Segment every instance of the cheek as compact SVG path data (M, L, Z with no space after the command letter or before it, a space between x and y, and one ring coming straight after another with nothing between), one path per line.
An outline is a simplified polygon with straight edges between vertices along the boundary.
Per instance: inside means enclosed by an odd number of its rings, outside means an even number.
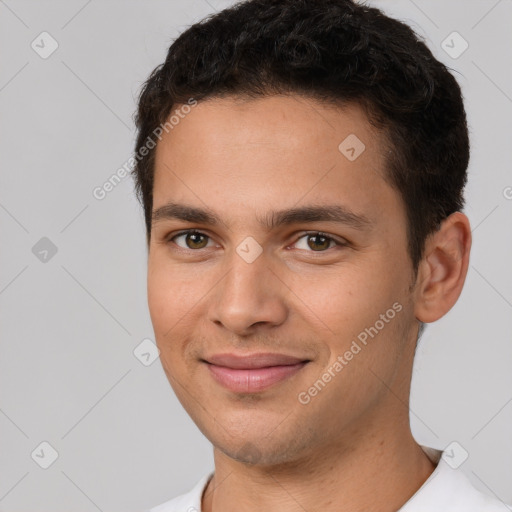
M169 329L172 324L172 318L175 313L172 284L169 276L165 273L160 271L160 268L155 265L149 268L148 273L147 294L148 292L148 305L151 318L157 336L163 328L166 323Z
M375 272L373 264L369 263L368 265L359 265L341 266L324 270L314 278L300 277L300 284L297 280L296 288L301 299L329 328L342 338L360 325L370 315L376 306L378 310L382 283L376 282Z
M148 305L152 322L157 338L169 337L181 328L181 324L185 323L189 316L193 316L196 309L200 307L201 289L201 282L192 277L184 276L183 270L167 263L161 258L155 256L150 259L148 267L148 279L147 283Z
M189 344L191 330L195 326L195 321L192 317L195 311L194 306L197 302L190 292L189 283L184 279L179 280L176 272L169 269L165 264L160 265L154 260L148 267L148 306L155 336L156 345L160 351L160 357L161 363L171 385L180 401L184 399L181 395L183 386L179 384L186 382L187 366L187 348Z
M404 274L400 269L400 265L389 266L382 257L368 257L360 264L334 269L318 280L315 286L303 282L301 288L309 291L304 301L318 316L329 329L335 333L334 337L328 336L336 341L330 342L332 355L342 353L358 335L368 329L375 335L375 326L377 322L378 339L385 338L395 330L397 316L405 314L403 306L407 298L406 293L407 285Z

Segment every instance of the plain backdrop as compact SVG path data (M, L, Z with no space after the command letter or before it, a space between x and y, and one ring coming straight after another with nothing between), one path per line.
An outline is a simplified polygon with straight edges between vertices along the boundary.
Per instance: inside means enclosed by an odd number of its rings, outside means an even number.
M146 299L146 253L142 212L135 198L130 176L124 179L100 201L92 195L131 157L135 132L132 118L141 84L155 66L163 61L171 41L190 24L234 2L215 0L83 0L53 1L1 0L0 5L0 43L3 50L0 71L1 221L0 282L1 345L0 371L0 511L135 512L156 505L190 489L213 465L212 448L182 409L170 387L158 359L148 366L147 344L154 340ZM451 67L465 95L472 145L466 212L472 224L474 241L467 281L459 302L441 321L428 326L416 355L410 412L412 430L418 442L441 449L456 440L470 455L460 468L480 490L512 503L512 228L512 143L511 0L445 1L399 0L368 2L411 25L425 39L435 56Z

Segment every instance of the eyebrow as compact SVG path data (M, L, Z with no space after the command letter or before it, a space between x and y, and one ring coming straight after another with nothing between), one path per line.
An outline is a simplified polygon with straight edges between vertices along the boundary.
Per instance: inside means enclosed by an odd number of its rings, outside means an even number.
M262 218L256 217L261 226L269 230L282 226L300 223L333 222L343 224L361 230L370 228L374 223L363 214L358 214L341 205L310 205L299 207L276 211L272 211ZM152 211L152 224L164 220L176 219L187 222L216 226L224 222L211 210L170 202Z

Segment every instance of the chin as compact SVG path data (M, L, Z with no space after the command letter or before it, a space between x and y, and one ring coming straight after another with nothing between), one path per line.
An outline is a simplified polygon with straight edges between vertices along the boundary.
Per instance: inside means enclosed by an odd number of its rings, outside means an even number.
M232 445L228 447L224 446L216 446L216 448L232 459L244 464L263 467L274 467L292 462L293 457L289 450L283 450L282 443L276 451L277 447L269 446L268 443L262 443L255 440L253 441L243 440L236 447Z
M308 439L304 434L305 430L301 429L297 432L281 429L282 427L272 429L268 435L261 429L253 425L253 427L242 432L238 431L235 433L221 428L213 435L206 435L214 447L228 457L241 463L249 465L266 466L285 466L289 464L295 464L300 459L307 457L314 444L313 439Z

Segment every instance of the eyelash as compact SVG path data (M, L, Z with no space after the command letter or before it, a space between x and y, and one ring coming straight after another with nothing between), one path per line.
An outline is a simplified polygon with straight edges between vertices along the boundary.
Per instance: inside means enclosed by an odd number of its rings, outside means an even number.
M301 239L308 236L320 236L326 238L329 242L333 242L339 247L344 247L348 246L348 243L342 242L327 234L321 231L306 231L296 240L295 244ZM204 236L211 240L210 236L200 231L193 229L188 229L175 234L167 239L168 242L177 245L174 241L177 237L189 234L195 234ZM177 246L179 250L186 251L192 251L197 252L203 249L195 249L185 248ZM328 249L321 251L306 251L313 253L326 253L330 249L334 249L334 247L329 247Z

